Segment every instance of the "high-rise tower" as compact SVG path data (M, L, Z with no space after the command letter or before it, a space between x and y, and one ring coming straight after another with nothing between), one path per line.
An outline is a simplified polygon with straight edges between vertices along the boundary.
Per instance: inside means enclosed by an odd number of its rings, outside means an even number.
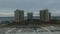
M17 9L15 12L15 22L20 22L24 21L24 11L22 10Z
M51 20L51 13L49 11L49 20Z
M28 19L28 20L32 20L33 18L33 13L27 13Z
M45 10L41 10L40 13L40 20L43 21L49 21L49 16L48 9L43 9Z

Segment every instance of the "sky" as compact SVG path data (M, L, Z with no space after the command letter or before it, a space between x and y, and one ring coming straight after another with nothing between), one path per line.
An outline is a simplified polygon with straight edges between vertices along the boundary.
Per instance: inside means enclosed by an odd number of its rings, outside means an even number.
M13 18L14 14L14 11L17 9L24 10L25 13L23 14L27 15L27 12L33 12L35 16L38 15L39 15L39 11L46 8L50 10L48 11L51 12L52 17L53 16L60 16L60 0L0 0L0 17L11 17L12 16Z

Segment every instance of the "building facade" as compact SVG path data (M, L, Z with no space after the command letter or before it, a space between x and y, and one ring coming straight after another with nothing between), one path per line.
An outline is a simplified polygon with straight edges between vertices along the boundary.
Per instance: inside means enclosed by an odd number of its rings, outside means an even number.
M40 20L43 21L44 19L44 17L43 10L40 10Z
M49 20L51 20L51 13L49 11Z
M32 20L33 18L33 13L27 13L28 20Z
M40 13L40 20L43 21L49 21L49 14L48 9L43 9L45 10L41 10Z
M15 22L20 22L24 21L24 11L22 10L17 9L15 12Z

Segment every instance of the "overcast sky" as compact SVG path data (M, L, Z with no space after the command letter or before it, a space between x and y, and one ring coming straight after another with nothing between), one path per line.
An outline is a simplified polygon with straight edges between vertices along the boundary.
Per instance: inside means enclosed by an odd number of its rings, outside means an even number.
M14 11L17 9L23 9L26 15L27 12L34 12L36 16L37 14L38 16L39 10L47 8L48 9L50 10L48 11L52 13L52 16L60 16L60 0L0 0L0 17L7 17L14 16Z

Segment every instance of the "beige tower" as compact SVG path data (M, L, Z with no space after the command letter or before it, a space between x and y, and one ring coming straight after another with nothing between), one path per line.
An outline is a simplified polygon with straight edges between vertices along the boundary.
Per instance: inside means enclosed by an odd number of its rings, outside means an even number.
M51 20L51 13L49 11L49 20Z
M49 21L49 16L48 9L43 9L45 10L41 10L40 13L40 20L43 21Z
M17 9L15 12L15 22L20 22L24 21L24 11L22 10Z
M44 19L44 17L43 10L40 10L40 20L43 21Z
M33 13L27 13L28 19L28 20L32 20L33 18Z

